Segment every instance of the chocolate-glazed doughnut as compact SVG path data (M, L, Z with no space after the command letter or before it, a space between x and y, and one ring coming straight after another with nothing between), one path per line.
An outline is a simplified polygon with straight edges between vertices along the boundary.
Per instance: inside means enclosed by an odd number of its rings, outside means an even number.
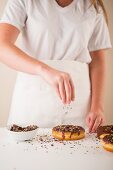
M113 134L113 125L107 125L105 126L101 126L97 128L97 137L100 139L104 138L104 136L111 134Z
M68 125L61 125L57 126L52 129L52 133L53 137L58 139L61 140L76 140L81 139L85 137L85 129L84 128L80 126Z
M113 152L113 134L109 134L111 135L106 135L102 140L101 142L105 150L106 149L108 151Z

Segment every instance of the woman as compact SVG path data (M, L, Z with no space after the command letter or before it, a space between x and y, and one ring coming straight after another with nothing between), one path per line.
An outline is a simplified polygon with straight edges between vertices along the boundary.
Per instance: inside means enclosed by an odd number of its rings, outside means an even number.
M105 49L111 48L111 46L108 29L105 19L106 13L102 0L15 0L9 0L0 24L0 60L12 68L19 71L13 96L9 119L8 124L16 123L20 125L25 124L37 124L41 127L51 127L58 124L77 124L85 126L85 119L90 132L95 132L98 126L102 125L104 123L103 106L104 81L105 79ZM21 46L14 45L21 31Z

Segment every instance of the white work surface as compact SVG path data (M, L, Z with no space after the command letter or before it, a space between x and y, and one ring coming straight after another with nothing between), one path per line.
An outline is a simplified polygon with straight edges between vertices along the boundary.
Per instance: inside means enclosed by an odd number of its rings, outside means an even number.
M21 142L19 143L14 141L9 137L5 128L0 128L0 170L113 170L113 153L108 152L103 149L99 141L96 139L94 134L90 135L86 133L86 138L79 141L63 142L54 141L50 135L51 131L50 129L39 129L39 130L36 137L33 141L29 142ZM44 142L40 140L40 135L44 137L41 137L47 141L45 142ZM48 135L46 136L43 135Z

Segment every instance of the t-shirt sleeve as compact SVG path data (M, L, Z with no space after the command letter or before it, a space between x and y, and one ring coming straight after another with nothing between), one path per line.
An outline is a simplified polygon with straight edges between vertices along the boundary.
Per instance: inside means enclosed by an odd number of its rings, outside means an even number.
M8 0L8 1L5 8L4 12L0 20L0 23L5 23L10 24L16 27L20 30L25 26L25 24L27 17L25 2L25 0Z
M88 45L89 52L94 51L96 51L102 49L107 49L112 48L110 37L107 22L106 24L105 18L103 14L103 12L101 12L97 14L97 17L95 23L94 29L90 39Z

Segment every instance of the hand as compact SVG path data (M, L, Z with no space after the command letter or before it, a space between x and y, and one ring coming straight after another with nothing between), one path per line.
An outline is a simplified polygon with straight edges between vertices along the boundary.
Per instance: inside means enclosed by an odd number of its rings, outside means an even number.
M104 124L105 122L105 120L104 115L102 111L96 111L94 112L92 111L87 115L86 120L87 125L89 128L89 132L95 133L98 127Z
M74 92L74 85L72 80L69 74L65 72L60 71L48 66L49 65L44 65L44 67L42 67L40 74L42 77L43 78L53 87L60 98L63 102L64 104L68 104L72 101L73 101L75 97Z

